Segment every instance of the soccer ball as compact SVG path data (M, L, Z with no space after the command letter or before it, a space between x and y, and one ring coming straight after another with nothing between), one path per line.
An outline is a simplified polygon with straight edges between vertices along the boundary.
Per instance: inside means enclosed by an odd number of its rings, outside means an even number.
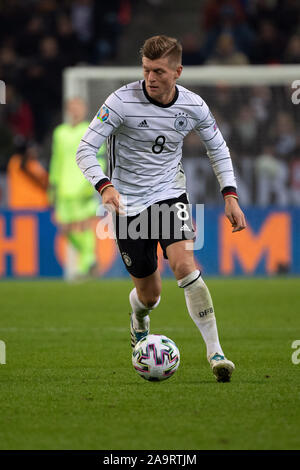
M149 334L137 343L132 353L132 362L133 366L139 375L143 378L150 381L162 381L172 376L178 368L180 363L180 353L175 343L166 336L162 335Z

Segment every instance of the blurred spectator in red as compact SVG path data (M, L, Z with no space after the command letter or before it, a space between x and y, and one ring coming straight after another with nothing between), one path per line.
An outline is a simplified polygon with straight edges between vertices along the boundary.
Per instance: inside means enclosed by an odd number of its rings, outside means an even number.
M121 25L124 26L128 25L131 21L132 17L132 0L121 0L118 14L118 20Z
M6 119L8 126L12 132L13 136L20 136L27 139L33 137L34 133L34 129L33 116L31 108L28 102L24 100L13 85L7 83L6 88L6 102L5 109Z
M234 23L240 23L244 21L245 17L243 9L239 0L207 0L203 12L203 25L206 31L214 29L220 26L226 18L226 13L230 13L234 18Z

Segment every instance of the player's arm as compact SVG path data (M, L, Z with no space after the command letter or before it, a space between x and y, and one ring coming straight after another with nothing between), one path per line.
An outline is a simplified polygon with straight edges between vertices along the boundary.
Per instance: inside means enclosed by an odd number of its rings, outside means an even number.
M56 187L58 183L60 174L60 165L61 163L59 157L59 127L54 130L52 138L52 150L49 168L49 181L48 194L51 204L55 204L56 194Z
M76 161L85 178L92 184L102 197L102 202L110 209L120 211L120 195L113 185L108 177L103 171L98 161L97 156L100 147L104 144L105 140L119 128L123 121L123 113L122 102L115 93L109 97L91 122L79 145L76 155Z
M230 154L229 150L223 137L218 127L214 118L205 102L204 101L200 109L201 109L201 114L199 117L199 121L195 129L205 146L214 172L218 180L225 203L225 214L231 223L233 228L232 232L237 232L243 230L246 226L245 216L238 203L237 187Z

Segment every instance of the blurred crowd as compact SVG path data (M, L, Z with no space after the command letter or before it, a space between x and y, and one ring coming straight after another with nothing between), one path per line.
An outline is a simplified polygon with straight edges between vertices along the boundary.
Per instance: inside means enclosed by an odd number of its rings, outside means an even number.
M291 64L300 63L300 0L207 0L201 12L199 32L190 32L182 37L184 51L183 60L183 65L233 65L256 64Z
M1 28L0 33L0 79L6 83L6 106L0 105L0 180L13 153L32 140L42 145L62 118L62 73L65 67L77 65L117 65L118 46L125 28L132 22L136 9L140 3L136 0L111 0L107 2L92 0L3 0L0 5ZM183 65L300 64L300 0L208 0L201 5L199 30L179 36L183 44ZM300 144L297 129L300 121L299 108L291 103L291 89L287 87L230 87L221 85L216 89L196 89L210 105L237 165L241 156L250 155L258 159L258 168L270 168L282 160L292 165L300 158ZM199 152L199 141L191 133L185 145L186 156L195 155ZM147 0L147 4L163 5L166 0Z
M243 86L236 87L222 84L216 87L203 87L196 90L208 103L215 117L219 127L233 155L242 155L256 157L268 149L276 156L282 158L286 161L290 161L296 158L300 158L300 136L298 131L300 120L300 108L293 104L291 96L294 90L289 86L255 86L251 87ZM200 140L191 136L191 145L187 140L186 151L191 154L196 152L192 147Z
M0 79L6 83L6 105L0 107L0 171L4 171L9 157L16 146L25 140L34 139L41 144L47 134L61 118L62 100L62 73L65 67L81 64L92 64L97 65L109 63L115 59L120 35L124 27L131 22L132 8L135 0L112 0L105 2L90 0L3 0L0 5L1 26L0 31Z
M300 106L293 104L292 97L293 89L289 86L229 86L224 83L216 87L210 87L192 88L207 101L229 148L236 172L244 178L244 185L248 188L249 198L243 202L252 203L269 204L272 200L267 193L271 191L268 186L272 185L272 192L277 193L277 202L282 200L282 204L293 204L300 205L300 137L299 133L300 119ZM186 139L184 145L184 156L191 157L205 153L204 147L195 133L191 133ZM287 194L294 190L294 194Z

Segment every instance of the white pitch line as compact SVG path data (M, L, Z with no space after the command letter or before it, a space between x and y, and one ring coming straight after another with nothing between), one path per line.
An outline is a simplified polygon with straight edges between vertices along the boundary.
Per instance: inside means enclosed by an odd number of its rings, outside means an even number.
M22 332L20 331L29 332L54 332L52 333L61 332L83 331L81 330L88 331L94 331L98 330L102 332L110 331L115 332L124 332L129 331L129 327L103 327L99 326L95 327L90 326L84 327L80 326L78 327L0 327L0 335L2 331L3 332ZM177 327L167 327L163 326L161 327L156 327L155 330L159 329L162 330L171 331L178 332L176 331L182 332L191 331L195 328Z

